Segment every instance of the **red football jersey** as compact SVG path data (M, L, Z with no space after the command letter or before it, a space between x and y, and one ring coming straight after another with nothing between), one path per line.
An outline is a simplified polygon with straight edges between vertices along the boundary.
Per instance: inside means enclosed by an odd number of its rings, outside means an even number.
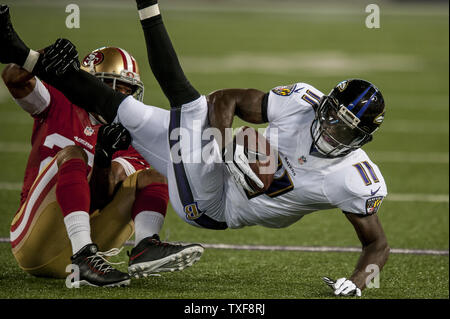
M31 139L32 149L27 162L21 196L21 206L26 199L33 183L41 169L45 167L58 152L65 147L71 145L77 145L82 147L88 155L89 159L89 166L92 167L98 130L100 126L92 124L88 113L81 108L73 104L59 91L51 86L44 83L50 94L51 99L48 107L42 112L34 117L34 125ZM116 152L112 159L119 157L123 158L137 170L151 167L149 165L136 150L130 146L128 150Z

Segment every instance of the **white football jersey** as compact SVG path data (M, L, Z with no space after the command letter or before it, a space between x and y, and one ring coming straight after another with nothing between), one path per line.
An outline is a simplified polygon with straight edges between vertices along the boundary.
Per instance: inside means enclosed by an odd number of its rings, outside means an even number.
M310 128L315 116L313 105L318 104L323 93L310 85L303 83L298 83L290 86L277 87L270 92L268 97L266 115L269 122L265 135L272 146L277 145L279 163L273 182L266 192L250 194L237 185L231 177L226 178L225 192L226 200L226 222L230 228L239 228L244 226L257 225L276 228L285 227L297 221L306 214L319 210L338 208L343 211L363 215L376 213L387 193L387 187L379 169L361 148L343 157L335 158L322 158L312 148L312 140Z

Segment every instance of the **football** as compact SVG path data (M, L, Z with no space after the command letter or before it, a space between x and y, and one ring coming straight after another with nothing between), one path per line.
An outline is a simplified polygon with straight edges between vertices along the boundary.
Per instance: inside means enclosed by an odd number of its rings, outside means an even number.
M265 187L259 188L250 178L246 177L247 182L252 187L259 192L262 191L266 191L272 183L277 166L277 159L275 153L275 151L265 137L252 127L245 126L240 130L238 131L235 137L235 142L241 145L243 145L245 154L249 160L250 167L263 183Z

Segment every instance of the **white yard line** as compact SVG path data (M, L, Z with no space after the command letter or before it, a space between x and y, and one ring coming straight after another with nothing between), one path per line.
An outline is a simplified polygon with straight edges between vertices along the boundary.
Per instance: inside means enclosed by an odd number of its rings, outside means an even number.
M4 142L0 141L0 153L29 153L31 150L31 146L29 143L11 142Z
M388 119L382 124L381 131L385 132L415 134L449 134L449 120L402 120Z
M441 152L405 152L383 151L374 151L370 152L370 156L373 161L377 163L406 163L429 164L449 164L449 153ZM0 141L0 153L28 153L31 151L31 147L29 143L11 142L6 142Z
M386 198L387 201L408 202L418 202L439 203L449 203L449 195L443 194L409 194L411 193L405 194L399 194L393 193L395 194L389 194Z
M439 152L405 152L383 151L374 151L369 153L371 159L376 163L406 163L429 164L449 164L449 153Z
M307 252L338 252L342 253L351 252L361 252L361 247L347 247L325 246L289 246L257 245L245 245L223 244L216 244L200 243L203 247L211 249L247 250L268 251L284 251ZM401 249L391 248L390 252L394 254L426 255L433 255L448 256L450 251L446 250L417 249ZM9 238L0 238L0 243L9 243ZM131 241L127 241L124 246L133 246L135 242Z
M418 202L441 203L449 203L449 194L413 194L409 193L405 194L393 193L387 195L386 201L407 202ZM5 191L20 191L22 187L22 183L18 182L0 182L0 191L4 190Z
M319 76L330 76L330 74L342 74L342 72L393 71L400 71L404 72L421 70L424 66L422 61L414 55L398 54L357 54L338 51L323 51L298 52L289 52L276 54L248 52L237 52L223 56L180 56L185 72L210 74L211 73L237 73L245 71L258 73L283 74L290 73L307 72Z
M0 190L11 191L20 191L22 188L22 183L20 182L0 182Z
M361 247L345 247L323 246L278 246L256 245L244 245L222 244L201 244L206 248L224 249L247 250L280 251L286 251L309 252L361 252ZM450 251L446 250L431 250L409 249L397 249L393 248L395 249L391 249L391 253L398 254L409 254L442 255L448 255ZM130 243L133 245L135 243Z
M365 15L365 4L355 5L355 2L340 2L338 6L332 2L326 2L317 6L318 1L286 1L281 3L269 1L234 1L215 3L208 1L191 1L187 5L185 0L177 1L172 0L159 4L163 11L197 12L210 13L224 12L235 13L262 13L298 15L305 17L312 15L327 16L328 20L342 16L356 16ZM380 4L383 15L420 16L443 16L448 15L448 5L401 5L383 2ZM130 11L136 9L133 5L126 1L107 1L79 0L76 2L81 8ZM14 6L26 7L30 7L34 8L39 7L60 8L66 5L58 1L50 0L38 0L34 1L26 0L15 0Z

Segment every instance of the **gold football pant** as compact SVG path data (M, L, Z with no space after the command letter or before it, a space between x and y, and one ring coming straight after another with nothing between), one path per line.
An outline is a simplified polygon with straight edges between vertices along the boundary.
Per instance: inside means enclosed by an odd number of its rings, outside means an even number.
M68 274L65 269L71 262L70 258L72 254L71 244L66 231L63 214L57 202L55 192L57 167L54 159L40 174L36 179L25 202L13 220L11 228L11 241L13 254L21 268L32 275L56 278L65 278ZM116 247L120 248L133 235L134 229L134 224L131 218L131 212L135 197L138 172L126 178L112 201L104 209L95 211L90 217L91 225L91 238L98 246L100 251L105 251Z

